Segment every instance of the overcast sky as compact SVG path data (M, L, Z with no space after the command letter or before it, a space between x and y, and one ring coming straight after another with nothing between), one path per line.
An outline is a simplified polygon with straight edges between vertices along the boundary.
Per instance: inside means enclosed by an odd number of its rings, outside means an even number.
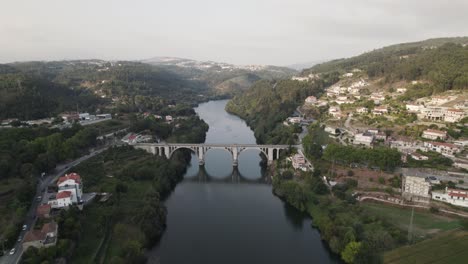
M427 38L468 35L468 0L252 0L54 0L0 0L0 62L36 60L87 59L91 58L136 60L158 56L170 56L244 64L262 64L283 65L351 56L390 44L422 40Z

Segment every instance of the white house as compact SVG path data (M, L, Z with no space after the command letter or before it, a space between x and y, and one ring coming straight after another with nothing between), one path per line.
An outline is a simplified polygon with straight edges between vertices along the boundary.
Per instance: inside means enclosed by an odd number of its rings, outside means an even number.
M169 115L167 115L166 117L165 115L165 120L168 122L172 122L173 121L173 117Z
M366 132L367 133L360 133L355 135L354 138L353 144L360 145L371 146L372 143L374 139L374 135L370 133Z
M341 114L340 108L336 107L330 107L328 111L329 114L334 117L338 117L342 115Z
M449 203L457 206L468 207L468 191L464 190L454 189L445 188L447 189L443 192L437 191L433 191L432 194L432 199L440 201Z
M315 104L317 102L317 98L314 96L309 96L305 99L305 103L311 104Z
M429 192L430 190L430 183L426 181L424 177L410 176L404 176L402 184L402 193L404 198L411 201L425 202L429 202L431 196Z
M426 160L430 159L426 156L416 152L414 152L409 155L415 160L422 161L422 160Z
M426 147L426 150L430 150L433 151L446 155L452 156L457 153L461 151L460 150L458 146L450 143L440 142L424 142L424 147Z
M68 191L72 193L71 198L72 203L77 204L75 203L79 203L82 201L83 189L82 181L80 176L76 173L69 173L71 174L66 174L58 179L57 184L59 190L59 194L63 191Z
M356 109L356 112L362 114L368 113L368 108L366 107L360 107Z
M389 113L388 108L385 106L378 106L380 107L375 107L372 112L375 115L384 115Z
M452 123L457 122L466 117L466 114L464 110L458 109L447 109L445 114L444 121L447 122Z
M443 140L447 139L447 132L445 131L430 129L426 129L428 130L423 131L422 137L428 139L435 140L439 139Z
M73 199L73 195L71 191L62 191L58 193L57 194L55 198L48 201L48 204L50 204L52 208L56 208L58 209L67 207L73 204L72 199Z
M294 169L300 169L304 171L308 170L307 169L307 167L305 165L305 158L300 154L296 154L291 158L292 162L292 165Z
M397 88L397 93L405 93L407 90L407 88Z

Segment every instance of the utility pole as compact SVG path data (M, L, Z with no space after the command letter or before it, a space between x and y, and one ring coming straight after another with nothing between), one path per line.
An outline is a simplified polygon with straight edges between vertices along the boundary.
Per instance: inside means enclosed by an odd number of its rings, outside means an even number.
M410 220L410 224L408 230L408 243L411 244L412 242L412 237L413 225L414 211L414 207L412 207L411 217Z

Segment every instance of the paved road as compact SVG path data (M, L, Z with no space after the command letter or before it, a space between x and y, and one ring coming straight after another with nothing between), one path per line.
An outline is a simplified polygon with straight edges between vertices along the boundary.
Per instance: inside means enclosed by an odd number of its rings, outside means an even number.
M67 172L71 167L75 166L88 159L106 150L109 146L104 147L94 151L87 155L81 157L73 161L64 164L58 165L55 169L53 173L48 175L42 179L40 179L36 189L36 193L34 199L30 208L27 214L26 219L24 224L27 225L27 229L25 231L21 231L20 236L21 240L16 242L15 246L16 252L14 255L9 255L10 248L6 254L6 255L0 258L0 264L14 264L18 263L22 254L22 248L21 244L25 234L35 223L35 213L38 206L41 202L37 200L37 196L41 195L45 201L45 196L44 194L47 188L51 183L55 181L61 176Z

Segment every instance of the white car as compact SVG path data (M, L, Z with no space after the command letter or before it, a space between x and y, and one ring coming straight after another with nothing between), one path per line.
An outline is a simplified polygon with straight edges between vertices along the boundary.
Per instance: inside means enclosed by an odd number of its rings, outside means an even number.
M22 229L24 232L27 228L27 225L23 225Z
M12 249L11 249L9 253L10 255L14 255L16 251L16 249L14 248Z
M22 241L22 237L20 236L17 241L17 242L21 242Z

